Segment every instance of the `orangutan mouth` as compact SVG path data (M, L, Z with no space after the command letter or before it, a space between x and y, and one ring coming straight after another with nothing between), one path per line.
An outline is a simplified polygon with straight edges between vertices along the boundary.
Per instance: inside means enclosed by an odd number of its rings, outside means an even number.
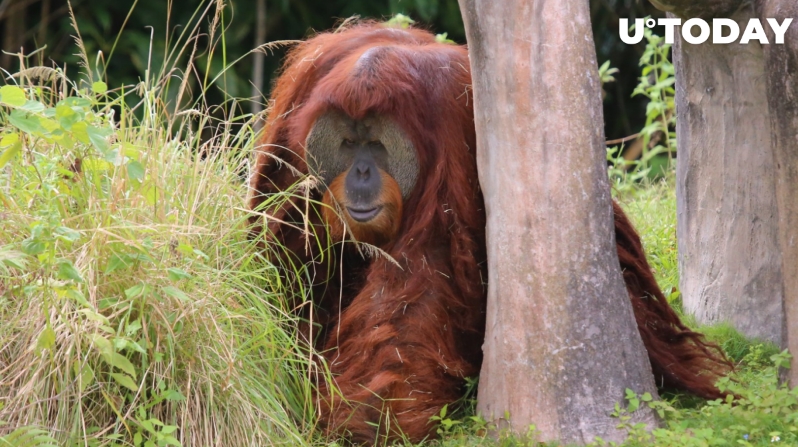
M382 208L382 206L377 206L372 208L359 208L347 207L347 210L350 216L355 220L362 223L370 221L378 215Z

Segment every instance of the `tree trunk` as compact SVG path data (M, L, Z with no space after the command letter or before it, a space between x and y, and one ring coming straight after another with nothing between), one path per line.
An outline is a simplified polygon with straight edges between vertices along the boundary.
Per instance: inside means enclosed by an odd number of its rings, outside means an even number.
M775 160L776 194L778 205L780 244L784 277L783 283L785 316L784 329L785 344L793 355L792 366L789 375L791 386L798 387L798 24L792 23L785 37L785 45L773 44L773 34L770 27L765 27L771 44L765 47L768 98L772 120L773 151ZM793 0L759 0L756 6L760 19L776 18L781 24L785 18L798 19L798 4Z
M264 92L269 87L265 85L264 78L265 49L259 49L254 52L253 61L252 83L251 94L252 99L251 104L251 112L256 118L263 111L263 106L262 102L265 97ZM257 7L256 8L255 45L256 48L266 43L267 25L267 7L266 0L256 0ZM263 120L255 119L254 126L256 131L260 130L263 124Z
M0 0L0 6L4 6L0 15L0 23L4 29L2 45L1 49L7 53L11 54L0 53L0 67L1 67L13 73L20 69L17 56L15 54L20 52L21 48L24 44L24 36L27 31L25 27L26 17L26 6L21 4L16 4L12 1L6 2Z
M718 17L726 17L732 14L743 2L743 0L650 0L653 5L662 11L671 12L682 17L688 18L697 17L705 18Z
M798 27L793 21L786 35L784 44L776 44L771 27L764 26L770 43L761 47L757 43L714 46L708 43L696 46L680 42L676 49L679 164L677 170L678 186L678 213L681 287L686 306L704 321L729 320L748 335L769 339L787 347L794 356L790 376L792 386L798 386L798 217L798 85ZM686 19L693 14L707 18L721 15L738 0L651 0L655 5ZM763 23L768 19L798 18L798 4L793 0L755 0L752 7L746 3L734 17L741 22L756 16Z
M603 123L598 75L587 1L537 0L460 0L468 37L474 91L479 177L486 203L489 286L484 360L480 377L478 411L489 420L509 425L516 432L524 433L534 423L544 440L559 440L565 443L585 443L599 436L610 441L624 438L609 414L615 404L623 401L625 388L657 395L651 370L635 321L617 259L609 183L606 174ZM633 420L656 424L654 413L642 407Z
M778 217L775 190L774 168L763 49L759 43L718 45L707 44L695 45L684 42L678 29L674 60L678 79L676 84L678 161L677 166L677 224L680 284L685 310L705 324L727 321L744 334L781 344L783 324L782 274L778 235ZM750 5L731 16L744 28L755 13Z

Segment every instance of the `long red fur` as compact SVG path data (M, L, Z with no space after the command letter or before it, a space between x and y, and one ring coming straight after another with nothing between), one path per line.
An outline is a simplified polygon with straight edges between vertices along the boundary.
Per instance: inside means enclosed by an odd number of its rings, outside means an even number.
M415 442L435 432L429 418L462 395L464 378L478 375L481 362L486 294L485 212L476 170L476 143L467 48L438 42L427 30L390 28L374 23L362 23L340 32L322 33L298 45L289 54L273 92L267 127L250 185L254 193L249 206L257 209L270 194L285 190L297 181L296 172L308 173L303 145L314 122L323 112L336 108L357 120L373 112L391 117L415 144L420 171L417 184L405 202L397 237L382 247L400 266L382 257L367 259L339 244L337 256L326 256L318 269L326 273L312 284L317 318L323 328L321 342L333 376L332 383L319 382L320 419L330 434L344 434L357 443L374 443L384 436L394 438L402 434ZM618 205L614 203L616 239L621 266L640 331L659 384L689 391L708 399L722 396L713 383L732 367L721 351L681 323L655 282L638 237ZM315 259L307 239L323 236L326 226L318 215L303 216L300 197L265 211L272 216L267 233L281 243L298 262ZM304 219L308 219L316 234L302 231ZM253 218L253 232L263 230L260 218ZM321 200L318 190L309 198Z

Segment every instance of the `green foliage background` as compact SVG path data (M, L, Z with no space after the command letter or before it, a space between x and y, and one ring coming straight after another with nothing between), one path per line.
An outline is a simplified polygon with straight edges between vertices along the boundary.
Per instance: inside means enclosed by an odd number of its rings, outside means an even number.
M71 5L86 45L86 53L93 59L101 50L107 65L105 76L110 88L137 83L149 65L155 72L162 67L166 48L204 2L197 0L72 0ZM438 33L444 32L457 43L466 43L457 0L264 0L266 8L265 42L301 38L318 31L330 29L343 19L353 16L382 19L401 12ZM607 139L626 137L642 129L646 119L646 98L632 96L639 72L637 65L646 45L628 46L618 39L618 19L663 15L645 0L590 0L590 7L599 62L608 61L620 70L613 85L606 92ZM0 48L8 54L0 55L0 67L9 72L16 72L20 66L14 55L20 48L28 55L40 49L26 65L45 64L73 67L67 71L77 72L78 50L73 39L74 31L69 15L69 4L64 0L0 0ZM198 77L215 77L228 62L243 56L256 46L257 0L225 0L224 29L224 52L215 52L210 64L198 64ZM257 96L262 101L269 94L271 80L284 54L282 49L277 49L264 62L265 81L252 90L253 58L250 54L225 73L225 80L208 93L208 101L219 105L229 97ZM209 38L210 23L204 23L205 39Z

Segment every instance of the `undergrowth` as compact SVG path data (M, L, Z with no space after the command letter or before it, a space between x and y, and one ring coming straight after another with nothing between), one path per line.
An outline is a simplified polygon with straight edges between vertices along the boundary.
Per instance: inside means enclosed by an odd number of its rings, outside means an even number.
M214 52L214 47L200 48L196 36L186 32L173 44L193 56L174 55L171 66L149 72L138 85L108 89L100 66L91 65L86 54L80 80L70 80L62 70L27 66L23 57L13 82L0 88L0 343L0 434L0 445L27 445L12 430L26 426L44 428L60 445L165 446L301 445L311 443L315 408L310 396L309 361L295 338L296 317L286 305L289 292L246 236L245 185L253 139L252 120L232 101L222 107L229 118L218 120L219 110L210 110L187 89L197 52ZM214 9L199 9L195 21L217 20ZM204 91L212 87L212 79L194 81Z
M0 369L0 446L138 446L343 445L321 437L316 426L311 376L324 366L314 364L296 338L297 317L290 303L307 303L305 291L290 290L247 235L246 184L255 137L255 118L243 112L237 99L215 108L206 107L202 95L220 79L197 78L193 65L223 51L222 18L215 2L205 2L164 57L164 66L151 68L137 85L109 88L113 81L102 78L102 58L82 53L83 65L73 80L61 69L27 65L30 59L22 56L17 73L2 73L11 81L0 89ZM631 433L627 445L673 446L798 444L798 392L777 385L778 367L786 357L772 346L746 339L726 325L702 329L740 365L734 376L720 384L740 396L735 402L700 402L685 395L665 395L657 402L629 391L624 407L615 408L620 423ZM658 280L674 306L679 307L675 233L675 202L672 173L657 181L615 170L611 172L618 197L639 230ZM474 381L467 396L432 419L442 439L424 443L441 446L478 445L503 446L539 445L533 426L524 438L497 431L475 414ZM663 427L651 433L627 424L625 416L637 406L651 404L664 418ZM206 48L199 47L199 22L212 24Z

